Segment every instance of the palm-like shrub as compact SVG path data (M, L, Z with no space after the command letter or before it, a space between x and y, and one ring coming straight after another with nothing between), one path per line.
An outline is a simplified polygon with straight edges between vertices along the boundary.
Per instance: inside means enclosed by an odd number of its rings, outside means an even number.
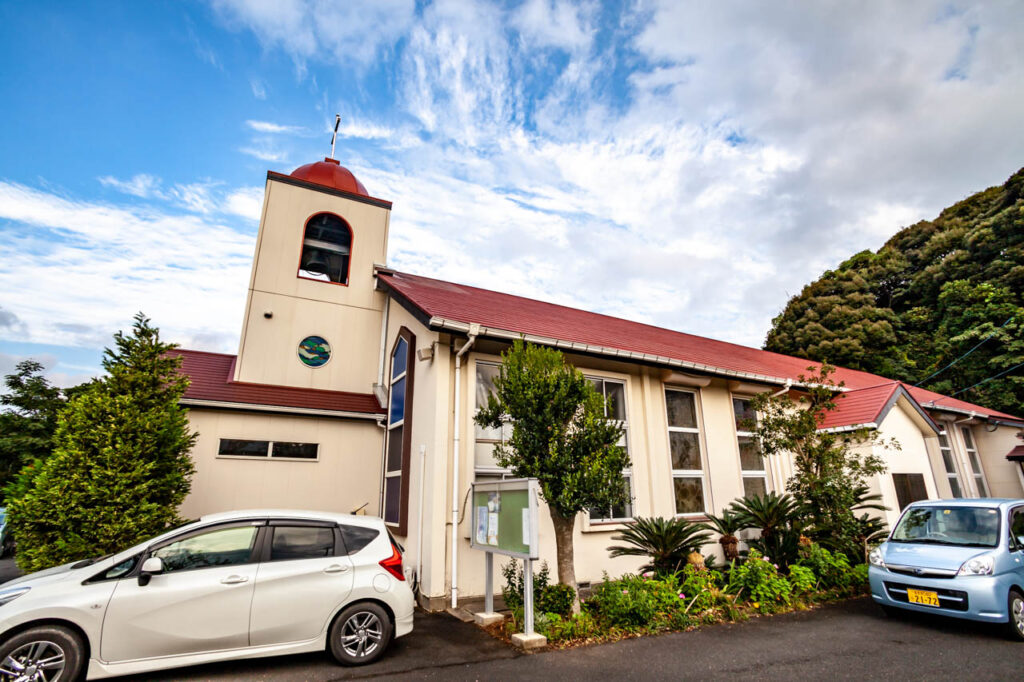
M686 563L688 555L694 552L699 552L700 548L710 540L710 534L700 526L680 518L666 519L659 517L648 518L638 517L611 540L627 543L625 546L617 545L608 548L611 557L630 556L639 556L648 557L649 561L641 570L652 570L661 576L675 573L682 569Z
M708 522L699 524L700 528L720 534L719 542L722 546L724 555L726 561L731 561L738 558L738 540L736 533L748 527L747 520L733 508L726 508L720 516L707 514Z
M799 540L803 525L804 511L798 501L790 495L770 492L764 495L748 496L735 501L729 506L740 518L746 527L757 528L762 532L760 538L747 541L751 546L778 563L787 566L798 559Z

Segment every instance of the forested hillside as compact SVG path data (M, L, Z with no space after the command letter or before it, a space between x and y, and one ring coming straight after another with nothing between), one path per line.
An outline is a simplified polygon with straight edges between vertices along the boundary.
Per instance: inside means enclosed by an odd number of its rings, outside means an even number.
M876 253L864 250L802 289L775 319L766 340L765 349L874 372L1024 417L1024 176L1024 168L1010 177L1005 184L984 190L942 211L936 219L917 223L901 230ZM967 354L950 368L946 366Z

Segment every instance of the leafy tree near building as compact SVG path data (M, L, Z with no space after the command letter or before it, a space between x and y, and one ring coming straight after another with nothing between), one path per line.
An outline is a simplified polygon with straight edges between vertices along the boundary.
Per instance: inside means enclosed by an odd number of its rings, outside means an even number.
M512 434L508 441L496 447L495 456L500 465L509 469L515 477L537 477L544 498L549 507L555 531L558 575L560 582L576 590L573 538L577 515L591 508L606 508L621 504L625 495L625 481L621 473L628 464L628 456L617 443L623 431L618 424L605 418L604 399L579 370L566 363L559 351L517 341L504 355L499 373L494 382L495 392L478 411L475 420L482 426L496 428L511 420ZM573 612L579 612L578 597L574 597Z
M754 397L750 405L759 418L749 424L763 456L792 455L795 472L787 483L786 490L799 503L805 517L804 530L860 562L863 554L864 521L854 511L866 508L865 489L867 478L885 471L883 461L868 447L876 445L898 449L898 443L882 440L874 430L863 429L847 432L830 432L819 428L828 413L836 408L835 395L842 384L835 384L830 377L835 368L825 365L819 369L809 368L810 374L798 378L805 387L796 400L787 393L776 396L766 392Z
M103 364L106 374L73 398L59 416L53 454L44 461L26 493L9 504L9 519L19 543L18 565L23 571L36 571L54 565L120 550L164 531L178 522L177 508L189 491L193 466L189 452L197 436L189 431L186 411L178 404L189 380L177 371L181 359L166 354L175 347L160 340L158 332L140 312L136 317L131 334L115 333L115 349L106 349Z
M4 377L5 392L0 397L0 489L5 500L15 495L18 488L15 481L20 478L19 474L26 466L37 467L52 452L58 415L66 404L67 395L77 389L64 390L50 384L43 374L45 367L35 360L24 360L16 365L15 372Z
M1024 178L1024 168L999 186L986 189L946 209L933 221L924 221L902 229L876 252L862 251L805 287L774 320L764 346L769 350L877 373L946 394L961 392L956 397L1014 414L1024 414Z

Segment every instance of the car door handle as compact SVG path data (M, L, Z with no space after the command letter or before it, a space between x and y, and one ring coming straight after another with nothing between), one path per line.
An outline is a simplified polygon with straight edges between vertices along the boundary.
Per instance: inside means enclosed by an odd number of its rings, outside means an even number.
M343 573L348 571L349 567L345 565L334 564L323 569L323 573Z
M227 585L238 584L243 583L248 581L248 577L239 575L232 575L222 579L220 582Z

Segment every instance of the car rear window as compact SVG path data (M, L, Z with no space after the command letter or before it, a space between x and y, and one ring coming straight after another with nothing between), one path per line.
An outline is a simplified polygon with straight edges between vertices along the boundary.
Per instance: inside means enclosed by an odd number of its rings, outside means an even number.
M352 555L362 550L379 535L379 530L360 526L344 525L343 523L340 527L347 554Z
M329 527L305 526L274 526L270 557L271 561L304 559L329 557L335 555L335 540L333 528Z
M999 535L999 513L997 509L989 507L948 506L924 506L909 509L898 522L891 539L896 542L961 546L995 547L998 543Z

